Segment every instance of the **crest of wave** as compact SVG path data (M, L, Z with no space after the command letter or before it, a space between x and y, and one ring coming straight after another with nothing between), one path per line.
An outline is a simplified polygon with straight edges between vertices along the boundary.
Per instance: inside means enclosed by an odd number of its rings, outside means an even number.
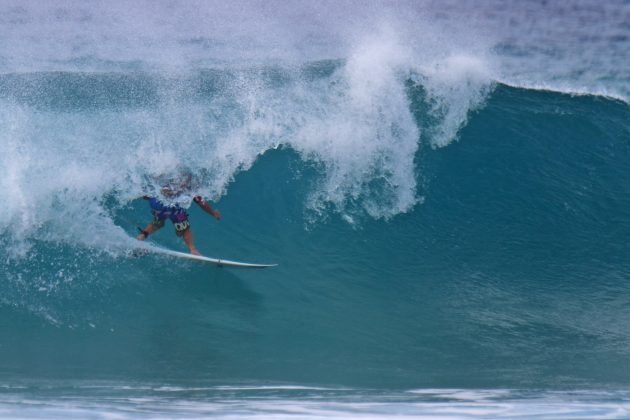
M279 62L275 67L282 73L280 82L267 79L265 68L248 63L241 66L227 65L217 70L231 74L229 82L208 98L190 98L185 87L190 73L151 76L158 90L156 103L142 108L81 109L61 111L4 102L0 117L4 130L0 138L0 184L7 203L5 217L0 224L0 237L20 240L36 237L60 241L80 241L88 246L114 243L126 237L113 223L103 204L105 196L114 193L123 204L159 187L151 180L184 166L203 175L197 191L215 200L225 193L235 174L252 166L259 155L282 144L290 147L321 169L319 179L310 192L306 207L320 217L332 208L352 223L362 215L387 219L411 209L421 200L418 191L415 158L423 139L433 147L445 146L456 138L470 111L481 104L492 82L489 59L434 29L421 30L424 40L406 24L397 25L391 18L388 24L361 26L347 41L347 53L331 73L308 79L296 66ZM422 134L409 97L409 83L422 85L436 124ZM87 226L100 235L82 235Z

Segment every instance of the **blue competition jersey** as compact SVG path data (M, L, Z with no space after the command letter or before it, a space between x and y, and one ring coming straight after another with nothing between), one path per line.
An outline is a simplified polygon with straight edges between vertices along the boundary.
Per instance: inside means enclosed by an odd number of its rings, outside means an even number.
M187 219L187 213L185 209L176 204L167 205L158 199L154 197L150 197L149 202L150 206L155 217L159 220L164 220L168 218L175 222L180 222Z

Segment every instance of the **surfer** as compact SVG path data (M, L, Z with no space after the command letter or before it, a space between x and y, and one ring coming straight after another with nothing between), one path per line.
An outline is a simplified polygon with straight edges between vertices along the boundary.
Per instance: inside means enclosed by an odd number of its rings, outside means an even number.
M140 232L136 239L143 241L151 234L155 232L164 226L166 219L170 219L175 228L176 235L182 237L189 249L191 254L196 255L201 255L194 244L188 214L186 210L191 205L191 201L196 203L206 212L218 220L220 220L221 216L220 212L212 208L201 196L197 195L191 198L186 192L190 190L191 176L186 176L175 188L171 185L165 185L160 190L162 197L143 196L144 200L148 200L154 219L143 229L139 228Z

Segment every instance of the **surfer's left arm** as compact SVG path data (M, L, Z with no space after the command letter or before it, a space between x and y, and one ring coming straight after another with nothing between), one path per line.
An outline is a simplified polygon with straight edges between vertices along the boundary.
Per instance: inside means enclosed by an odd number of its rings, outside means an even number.
M195 196L193 200L197 204L206 212L214 217L218 220L220 220L221 216L220 212L216 210L213 209L201 196Z

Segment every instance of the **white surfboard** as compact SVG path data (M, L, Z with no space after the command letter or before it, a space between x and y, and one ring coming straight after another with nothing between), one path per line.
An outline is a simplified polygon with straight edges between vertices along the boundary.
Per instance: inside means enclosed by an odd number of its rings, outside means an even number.
M151 246L142 247L141 249L146 251L164 255L179 258L190 260L222 267L254 268L265 268L277 266L277 264L258 264L234 261L222 259L218 259L195 255L187 253L175 251L151 245Z

